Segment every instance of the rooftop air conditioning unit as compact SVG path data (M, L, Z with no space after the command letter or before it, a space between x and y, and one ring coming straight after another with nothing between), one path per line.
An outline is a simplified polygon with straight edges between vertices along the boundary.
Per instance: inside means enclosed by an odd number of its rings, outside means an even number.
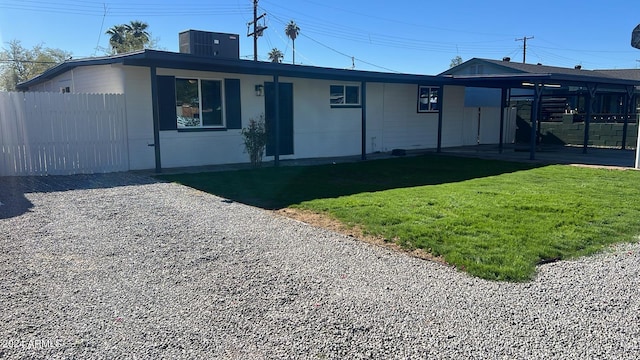
M179 45L180 53L186 53L200 56L226 58L227 59L239 59L239 34L220 33L195 30L187 30L179 33Z

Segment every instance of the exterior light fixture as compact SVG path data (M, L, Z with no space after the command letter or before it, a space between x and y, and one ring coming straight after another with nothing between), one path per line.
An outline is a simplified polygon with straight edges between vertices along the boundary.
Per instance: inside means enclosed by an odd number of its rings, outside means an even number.
M256 85L255 86L255 93L257 97L263 96L264 92L264 85L260 84Z

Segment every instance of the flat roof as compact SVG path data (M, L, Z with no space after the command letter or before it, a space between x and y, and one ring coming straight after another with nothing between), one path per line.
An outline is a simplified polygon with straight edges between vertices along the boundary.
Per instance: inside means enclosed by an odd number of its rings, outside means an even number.
M426 75L380 72L286 64L239 59L230 59L201 56L190 54L146 49L139 51L103 57L68 60L46 71L41 75L17 85L18 90L26 90L32 86L46 81L77 67L120 63L124 65L135 66L233 73L334 80L361 82L400 83L434 86L453 85L472 87L503 88L527 88L532 83L542 83L551 85L576 86L602 85L601 90L605 88L617 92L622 92L634 86L636 91L640 85L640 79L623 77L621 72L612 72L568 69L570 71L545 72L553 71L554 67L542 66L527 64L527 69L543 70L537 73L525 72L482 75L456 75L446 71L439 75ZM487 61L483 59L473 59L469 61ZM505 64L495 61L501 65Z

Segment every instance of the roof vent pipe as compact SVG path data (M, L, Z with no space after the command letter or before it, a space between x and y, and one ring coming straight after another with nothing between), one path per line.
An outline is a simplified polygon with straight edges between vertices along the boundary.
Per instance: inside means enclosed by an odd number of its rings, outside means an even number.
M502 61L506 62L510 62L511 60L511 58L509 57L503 57Z
M576 65L575 64L574 69L579 70L581 70L582 66L580 65Z

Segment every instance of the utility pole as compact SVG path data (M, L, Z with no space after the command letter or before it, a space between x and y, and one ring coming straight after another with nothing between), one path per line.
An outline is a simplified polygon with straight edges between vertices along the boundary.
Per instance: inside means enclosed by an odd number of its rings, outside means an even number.
M263 25L258 25L258 20L262 19L267 15L266 13L258 16L258 0L253 0L253 21L247 24L247 36L253 36L253 61L258 61L258 36L262 36L262 33L267 27ZM253 32L249 34L249 29L252 24L253 26Z
M524 37L519 39L515 39L515 41L523 41L523 64L526 63L526 58L527 40L529 39L533 39L534 37L535 36L528 37L524 36Z

